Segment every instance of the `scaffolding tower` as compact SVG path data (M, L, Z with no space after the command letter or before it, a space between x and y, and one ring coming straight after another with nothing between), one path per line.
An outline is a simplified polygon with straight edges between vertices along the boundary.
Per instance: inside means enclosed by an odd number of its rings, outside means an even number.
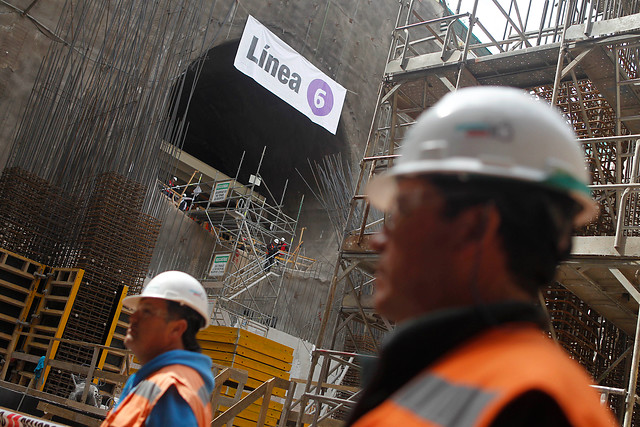
M322 366L320 383L329 381L329 366L341 365L343 370L355 369L348 352L365 353L376 350L383 335L394 326L375 312L372 302L374 271L377 255L370 247L370 239L381 230L385 220L383 214L369 206L364 191L369 180L392 165L405 133L418 116L449 92L466 86L497 85L518 87L557 106L574 127L582 145L591 175L591 188L602 212L599 220L578 232L571 260L561 265L557 282L541 293L553 324L552 335L568 352L588 369L623 424L631 425L636 395L640 343L638 279L640 275L640 227L638 203L638 171L640 127L639 56L640 36L640 3L636 0L560 0L555 2L527 0L504 2L486 1L481 12L474 0L469 11L452 10L443 5L443 17L422 16L419 2L401 2L374 115L333 277L317 346L345 352L328 363L324 352L315 352L312 367ZM300 407L314 408L317 421L352 405L358 392L329 398L323 395L325 389L308 384ZM503 21L499 30L487 30L498 18Z
M212 324L245 328L265 334L269 327L281 327L287 316L286 304L280 298L283 287L288 286L292 279L316 278L319 273L319 263L301 254L302 234L298 235L297 225L304 198L300 200L297 217L294 218L283 211L286 188L286 183L278 202L260 174L260 167L266 151L266 146L255 174L251 175L248 185L241 184L238 180L244 157L240 161L235 177L230 177L212 169L206 173L196 170L192 172L186 184L168 185L161 183L161 191L172 199L186 215L199 224L213 236L214 242L206 270L202 275L202 282L207 291L212 309ZM269 251L277 238L279 244ZM269 199L261 194L269 194Z

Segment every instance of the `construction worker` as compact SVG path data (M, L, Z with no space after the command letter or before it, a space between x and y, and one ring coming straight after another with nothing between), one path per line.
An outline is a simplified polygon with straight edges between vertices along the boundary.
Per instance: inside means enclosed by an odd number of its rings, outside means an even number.
M539 288L553 281L556 265L570 255L572 227L583 225L597 214L597 204L591 199L583 156L573 133L561 116L546 104L512 88L480 87L459 90L444 97L418 119L406 135L399 158L387 174L372 180L367 190L371 204L388 215L383 232L374 241L374 249L379 251L374 298L377 311L398 325L382 348L376 366L366 378L364 390L346 425L361 426L613 426L614 418L602 404L585 371L542 331L548 324L536 302Z
M266 259L263 268L265 271L269 272L274 262L274 259L278 251L280 244L280 239L276 238L267 246L266 255Z
M128 379L118 403L108 415L101 426L167 426L172 425L205 427L210 425L212 415L210 401L214 383L211 368L211 358L201 354L196 337L198 330L207 326L209 317L206 293L201 284L190 275L177 271L167 271L156 276L147 284L140 295L126 297L122 304L134 310L125 339L125 346L131 350L143 366Z
M191 194L190 194L185 191L181 198L178 208L182 211L188 211L190 208L193 202L193 198Z
M168 184L164 189L164 193L169 196L172 197L173 195L173 189L177 184L177 177L172 177L174 178L170 179Z

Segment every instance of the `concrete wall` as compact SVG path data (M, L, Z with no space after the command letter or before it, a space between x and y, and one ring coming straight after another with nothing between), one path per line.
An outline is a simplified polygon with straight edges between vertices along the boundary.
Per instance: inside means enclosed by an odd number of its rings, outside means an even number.
M178 210L167 198L163 206L165 211L162 225L151 262L149 275L154 276L162 271L171 270L177 270L184 271L199 278L204 277L209 266L209 259L212 253L215 242L214 237L200 225L190 218L182 211Z
M29 12L28 17L24 17L16 10L4 4L0 4L0 168L4 167L7 160L14 132L25 107L42 60L53 37L45 28L55 29L63 2L40 1ZM22 10L28 7L32 0L10 0L9 3Z

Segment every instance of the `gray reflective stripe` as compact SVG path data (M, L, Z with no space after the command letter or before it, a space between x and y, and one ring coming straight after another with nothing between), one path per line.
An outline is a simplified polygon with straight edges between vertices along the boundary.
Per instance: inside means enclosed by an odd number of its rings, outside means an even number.
M498 395L495 393L491 393L472 387L452 384L435 375L428 375L419 378L405 386L391 398L396 404L405 408L428 421L447 427L469 427L474 426L480 414L490 401Z
M199 397L200 398L204 405L208 404L211 399L210 393L209 393L204 385L197 391L198 398Z
M132 391L136 395L142 397L146 399L150 402L153 402L155 399L160 394L162 390L158 386L152 382L147 380L144 380L137 385Z

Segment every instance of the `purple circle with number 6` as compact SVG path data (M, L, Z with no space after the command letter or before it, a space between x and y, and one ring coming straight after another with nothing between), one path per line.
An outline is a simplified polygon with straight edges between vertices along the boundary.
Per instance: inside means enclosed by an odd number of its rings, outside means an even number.
M333 98L333 94L329 85L324 81L320 79L315 79L308 85L307 96L308 103L313 113L318 116L327 116L332 110L334 101Z

